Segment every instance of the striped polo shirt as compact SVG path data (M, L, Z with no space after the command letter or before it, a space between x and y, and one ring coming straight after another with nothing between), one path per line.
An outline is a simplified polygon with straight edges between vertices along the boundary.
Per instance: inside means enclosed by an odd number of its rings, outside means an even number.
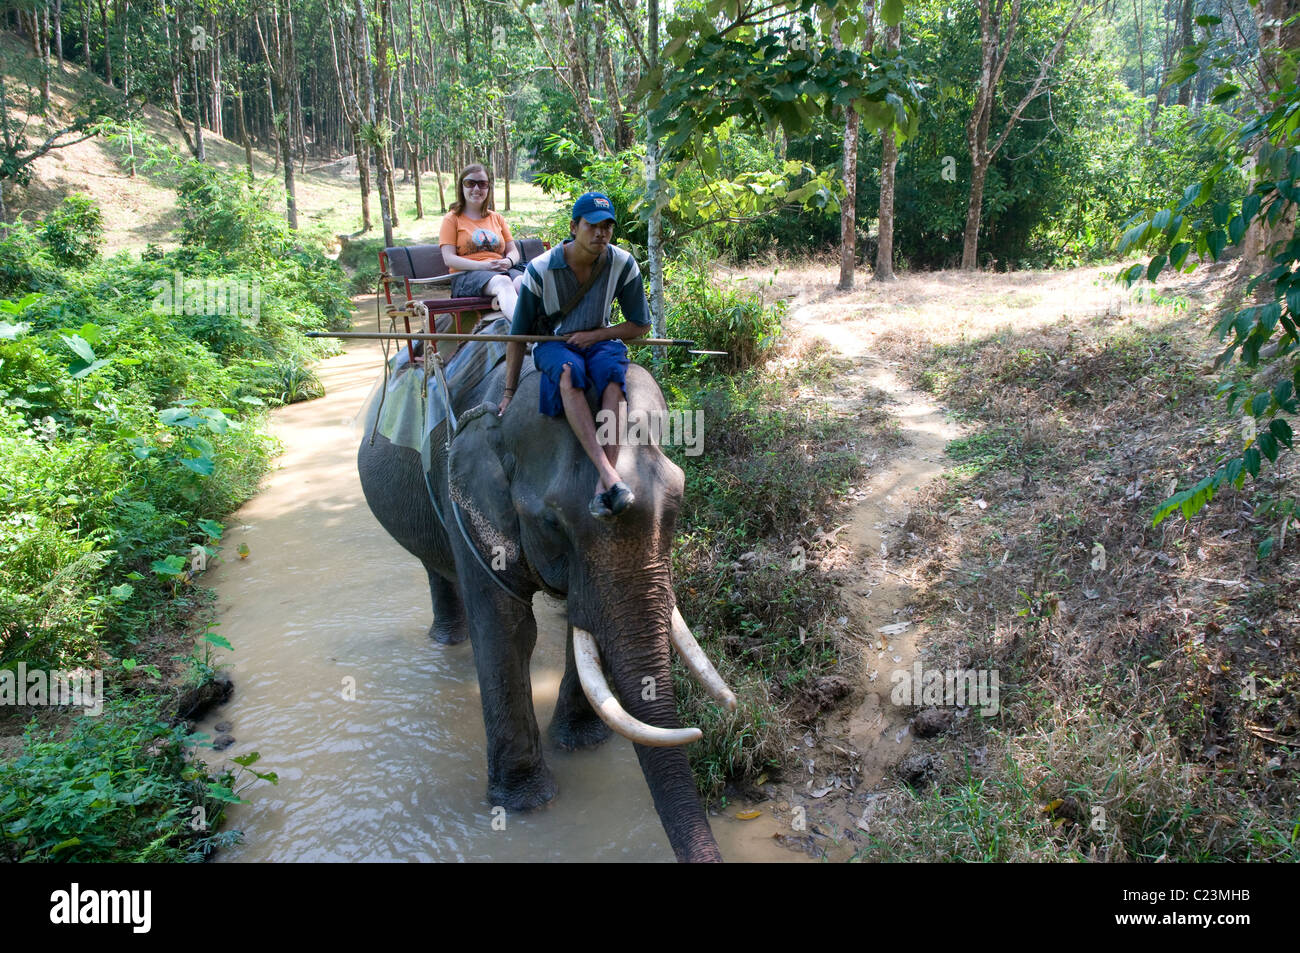
M560 322L559 311L581 284L566 261L563 249L571 239L529 262L524 276L512 322L511 334L551 334L562 335L609 326L612 303L616 298L626 319L640 325L648 325L650 320L642 276L631 253L611 244L607 246L612 258L603 276L591 287L573 310Z

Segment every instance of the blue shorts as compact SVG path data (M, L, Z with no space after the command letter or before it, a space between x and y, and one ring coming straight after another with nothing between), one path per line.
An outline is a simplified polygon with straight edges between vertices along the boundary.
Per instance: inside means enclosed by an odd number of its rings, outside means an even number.
M605 340L585 349L573 347L563 342L543 342L535 345L532 352L533 363L543 375L540 385L540 413L555 418L564 412L559 386L565 363L571 364L571 383L582 391L594 385L598 398L610 382L624 386L628 361L626 345L620 340Z

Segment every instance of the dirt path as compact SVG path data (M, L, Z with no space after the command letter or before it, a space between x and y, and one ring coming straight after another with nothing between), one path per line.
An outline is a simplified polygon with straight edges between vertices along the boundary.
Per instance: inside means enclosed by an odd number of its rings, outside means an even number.
M898 423L901 446L870 459L870 471L852 494L857 501L847 520L832 534L852 551L856 571L842 591L847 610L846 629L867 634L865 639L846 636L860 651L862 675L849 700L830 713L820 731L805 734L799 756L808 774L768 787L774 801L755 806L765 814L753 823L784 845L814 857L841 860L851 857L869 826L873 791L912 747L910 729L903 710L890 701L892 671L910 671L926 631L911 615L912 586L894 570L889 556L906 538L904 528L915 493L946 470L945 446L962 433L927 396L907 387L894 372L893 365L870 352L869 338L880 331L880 318L864 314L830 323L821 319L818 307L803 293L794 301L787 327L803 337L820 337L851 363L840 389L846 396L834 404L838 411L856 411L867 401L887 400L886 410Z

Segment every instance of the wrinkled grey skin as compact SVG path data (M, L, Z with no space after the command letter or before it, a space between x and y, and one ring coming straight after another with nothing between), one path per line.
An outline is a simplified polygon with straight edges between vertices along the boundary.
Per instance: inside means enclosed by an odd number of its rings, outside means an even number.
M564 418L551 419L538 414L538 373L524 375L504 419L495 415L504 387L504 363L473 390L455 397L456 413L465 416L451 449L450 483L470 535L491 567L494 546L504 547L507 566L499 575L527 599L541 587L567 598L569 623L594 634L610 685L631 715L650 725L678 728L670 671L670 622L675 600L671 587L670 550L684 483L682 471L654 446L623 448L615 466L637 499L614 523L594 519L587 510L597 476ZM447 645L471 638L480 687L488 750L489 802L515 812L543 806L558 790L546 764L532 700L529 665L537 634L533 613L493 584L473 557L452 516L443 430L435 430L430 480L450 532L443 531L428 498L419 453L365 434L357 462L367 502L383 527L424 564L429 576L435 617L430 636ZM657 810L678 861L719 861L721 856L706 819L684 749L635 747ZM551 742L567 750L594 746L611 736L584 696L576 671L570 634L556 711L547 732ZM631 408L664 408L663 396L650 374L634 363L629 368L626 388ZM655 700L641 698L645 676L655 678ZM464 413L485 403L491 411Z

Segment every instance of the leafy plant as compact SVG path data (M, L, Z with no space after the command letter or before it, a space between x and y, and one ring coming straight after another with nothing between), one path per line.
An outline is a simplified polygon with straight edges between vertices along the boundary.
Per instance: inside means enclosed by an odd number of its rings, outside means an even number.
M63 202L45 217L38 232L49 248L52 256L60 264L71 266L84 266L96 260L104 240L103 216L98 204L89 196L79 193L75 193L64 198Z
M1261 288L1272 300L1222 314L1213 331L1220 342L1232 339L1216 360L1216 367L1225 368L1235 360L1248 374L1224 382L1219 391L1230 413L1240 405L1244 416L1240 441L1213 473L1159 503L1152 517L1155 526L1177 510L1187 519L1199 512L1224 485L1243 486L1247 475L1258 477L1263 460L1276 461L1282 448L1293 449L1293 428L1287 418L1300 414L1300 326L1300 274L1300 241L1282 223L1292 216L1300 196L1300 140L1293 117L1300 104L1300 85L1293 79L1277 90L1277 106L1230 129L1206 128L1202 132L1223 156L1201 181L1190 184L1176 204L1133 217L1119 241L1120 252L1147 248L1155 253L1147 264L1134 264L1119 275L1123 282L1154 281L1166 267L1190 273L1203 259L1218 260L1229 245L1240 245L1251 232L1263 236L1266 246L1261 261L1267 269L1253 276L1245 289L1248 295ZM1249 159L1255 168L1247 189L1243 188L1237 171ZM1234 187L1236 198L1213 201L1215 189L1225 182Z

